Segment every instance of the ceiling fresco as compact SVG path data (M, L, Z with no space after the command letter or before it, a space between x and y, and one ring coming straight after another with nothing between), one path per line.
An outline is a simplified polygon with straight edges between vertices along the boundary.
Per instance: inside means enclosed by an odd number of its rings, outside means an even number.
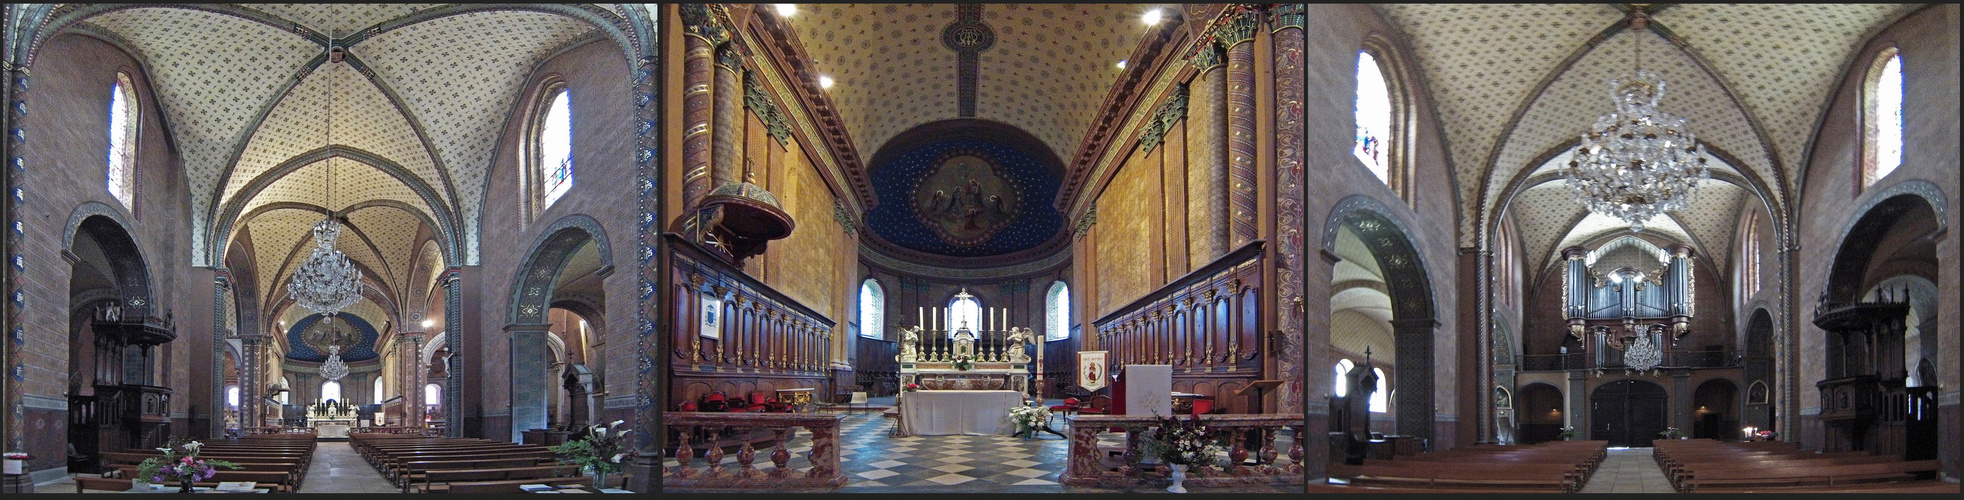
M322 322L323 316L310 313L293 324L286 334L289 351L285 358L302 361L319 362L326 361L328 345L339 346L342 359L349 363L379 358L375 348L376 341L379 336L376 330L368 321L355 314L337 314L332 322Z
M873 235L904 248L939 255L962 257L982 257L1000 255L1033 248L1057 236L1063 227L1063 216L1049 204L1060 184L1059 168L1045 164L1025 151L983 138L966 137L927 141L898 154L877 156L871 168L878 205L864 214Z

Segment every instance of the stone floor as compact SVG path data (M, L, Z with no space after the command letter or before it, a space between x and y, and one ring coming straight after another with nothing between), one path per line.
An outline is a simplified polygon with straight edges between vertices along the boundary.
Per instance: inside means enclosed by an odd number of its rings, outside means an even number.
M1608 450L1608 456L1579 493L1675 493L1668 480L1653 459L1653 448L1617 448Z
M314 457L297 493L400 493L398 489L358 455L347 442L318 442ZM75 491L75 481L70 477L35 485L37 493L71 493ZM118 493L104 490L82 490L83 493Z

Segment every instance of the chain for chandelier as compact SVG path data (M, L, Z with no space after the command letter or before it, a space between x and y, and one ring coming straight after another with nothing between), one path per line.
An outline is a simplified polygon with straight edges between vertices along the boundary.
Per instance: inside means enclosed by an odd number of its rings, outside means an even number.
M1697 183L1710 178L1705 154L1684 120L1656 108L1667 83L1660 77L1642 67L1641 44L1647 18L1640 9L1631 13L1636 69L1634 76L1611 78L1609 85L1616 110L1599 117L1588 133L1583 134L1572 161L1562 171L1577 201L1593 212L1627 221L1632 231L1643 231L1646 222L1665 212L1683 208L1695 200Z
M328 162L327 197L328 215L312 229L316 245L305 262L296 270L289 285L289 296L298 304L324 316L330 325L335 315L361 298L359 272L344 253L334 247L343 228L335 216L333 203L334 175L333 163L331 158ZM332 147L333 82L329 81L326 124L327 146ZM330 35L328 64L340 62L334 53L337 48Z

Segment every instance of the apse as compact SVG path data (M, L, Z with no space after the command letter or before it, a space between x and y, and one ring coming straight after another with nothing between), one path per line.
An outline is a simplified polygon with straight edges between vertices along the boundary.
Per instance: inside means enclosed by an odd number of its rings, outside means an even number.
M898 247L928 255L966 258L1003 256L1032 250L1061 238L1064 217L1052 204L1061 182L1061 163L1029 133L1012 126L984 120L962 119L929 123L900 134L883 146L869 164L878 205L864 213L870 235Z

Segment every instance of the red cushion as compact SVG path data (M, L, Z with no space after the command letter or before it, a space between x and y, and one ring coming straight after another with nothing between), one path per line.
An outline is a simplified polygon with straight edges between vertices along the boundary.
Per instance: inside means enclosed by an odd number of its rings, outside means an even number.
M696 411L698 407L694 401L684 401L680 406L679 411Z
M719 392L720 393L713 393L706 397L705 401L726 401L727 399L725 395Z
M1192 414L1197 415L1210 413L1212 411L1214 401L1205 399L1197 399L1192 402Z
M765 395L762 393L757 393L755 392L750 394L750 402L754 404L763 404L765 401Z
M1063 401L1065 405L1076 406L1081 402L1077 398L1071 397L1073 398L1067 398Z
M1062 412L1075 411L1077 408L1071 405L1054 405L1049 407L1050 410L1054 412Z

